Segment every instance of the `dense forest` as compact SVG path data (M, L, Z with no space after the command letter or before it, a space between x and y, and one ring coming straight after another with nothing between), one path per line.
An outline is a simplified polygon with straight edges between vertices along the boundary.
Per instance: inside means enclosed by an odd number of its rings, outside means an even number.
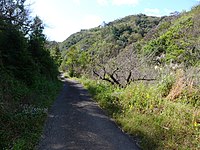
M200 133L200 36L200 6L196 5L188 12L184 11L180 13L176 12L172 13L168 16L159 17L149 16L142 14L128 16L102 25L98 27L87 30L83 30L72 35L61 43L58 44L61 51L62 61L60 69L66 72L66 76L77 77L85 86L99 103L102 108L106 109L109 115L114 118L119 125L128 133L139 138L141 147L145 149L199 149Z
M49 45L43 32L44 26L41 19L37 16L34 18L30 17L29 7L25 5L25 0L1 0L0 3L0 149L33 149L39 138L41 133L46 114L50 105L54 100L60 86L60 84L57 79L60 53L57 53L55 46L50 49L45 45Z

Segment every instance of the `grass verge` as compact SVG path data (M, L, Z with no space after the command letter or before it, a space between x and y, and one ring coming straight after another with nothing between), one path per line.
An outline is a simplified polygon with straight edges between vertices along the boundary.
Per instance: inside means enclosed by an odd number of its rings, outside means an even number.
M178 98L174 99L168 99L162 95L167 93L171 94L172 92L169 90L173 90L173 84L178 84L175 82L169 86L169 82L167 83L156 84L134 83L126 88L122 89L101 81L85 79L82 78L78 80L88 89L90 93L94 98L100 104L102 108L106 109L107 111L125 131L134 136L140 137L141 141L140 146L141 144L142 149L155 149L159 150L180 149L182 150L195 149L193 150L200 149L200 121L200 106L198 102L200 97L200 92L199 88L195 89L196 93L189 94L185 91L180 94ZM186 89L186 87L185 90L190 91Z
M35 149L35 145L36 145L41 135L44 123L47 115L48 109L51 105L55 99L62 84L57 80L49 80L41 76L36 76L34 82L30 87L24 84L13 77L2 71L1 74L0 87L0 149L5 150L9 149L16 150L30 150Z

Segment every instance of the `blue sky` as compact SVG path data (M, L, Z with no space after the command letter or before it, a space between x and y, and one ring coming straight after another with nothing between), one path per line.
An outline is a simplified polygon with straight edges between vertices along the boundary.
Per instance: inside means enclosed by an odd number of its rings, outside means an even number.
M27 0L28 3L31 4L31 10L33 16L37 15L43 20L46 25L45 32L49 40L55 40L60 42L64 40L72 34L81 30L82 29L88 29L100 25L103 21L108 22L130 15L142 13L149 15L158 16L169 15L170 12L178 11L181 12L185 10L187 11L191 9L191 7L199 3L200 3L200 0Z

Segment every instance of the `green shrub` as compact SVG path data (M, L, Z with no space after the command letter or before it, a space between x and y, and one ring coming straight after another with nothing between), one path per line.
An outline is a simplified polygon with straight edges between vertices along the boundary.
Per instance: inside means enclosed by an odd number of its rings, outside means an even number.
M163 77L160 82L158 86L158 89L162 96L162 97L166 97L169 93L175 81L175 79L173 75L167 75Z
M5 71L1 70L0 91L0 134L0 149L29 150L33 149L37 143L40 137L45 119L47 115L48 108L52 103L54 101L61 84L56 80L49 80L43 76L39 76L34 77L34 83L31 87L26 85L22 82L16 79Z
M200 124L197 122L200 117L199 103L196 101L191 101L196 104L193 106L189 103L185 103L183 97L179 98L183 100L171 101L162 97L167 95L175 82L175 79L171 76L167 76L158 84L146 84L142 82L138 83L134 83L123 89L120 89L113 86L100 81L88 80L89 79L80 80L94 97L100 104L104 108L108 111L120 126L127 132L132 135L140 138L140 144L143 149L156 149L160 150L167 149L194 149L199 148L200 132ZM199 95L199 93L190 93L195 97Z

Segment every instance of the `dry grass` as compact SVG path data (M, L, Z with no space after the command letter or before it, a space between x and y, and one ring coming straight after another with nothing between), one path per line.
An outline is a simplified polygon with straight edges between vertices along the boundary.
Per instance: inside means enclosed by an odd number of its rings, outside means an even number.
M176 101L176 99L181 97L184 93L187 94L187 97L191 97L192 96L199 91L194 85L194 79L192 78L187 77L186 73L182 70L178 70L176 74L176 78L175 82L170 90L168 96L167 94L166 99L174 101Z
M180 149L182 150L195 149L193 150L200 149L200 122L199 95L199 88L194 85L193 80L185 76L186 73L180 70L176 75L176 80L170 90L170 91L167 97L171 100L163 99L162 92L158 86L162 85L148 85L141 83L136 83L131 85L124 89L116 89L110 85L85 79L81 81L83 82L95 98L103 107L107 109L117 122L123 129L125 131L135 136L139 136L141 141L140 146L144 149L166 150L173 149ZM170 82L167 79L166 82Z
M184 90L184 89L186 85L185 83L185 79L184 75L183 70L178 70L177 73L176 77L176 81L173 85L172 88L169 93L167 97L166 98L170 100L174 100L180 96Z

